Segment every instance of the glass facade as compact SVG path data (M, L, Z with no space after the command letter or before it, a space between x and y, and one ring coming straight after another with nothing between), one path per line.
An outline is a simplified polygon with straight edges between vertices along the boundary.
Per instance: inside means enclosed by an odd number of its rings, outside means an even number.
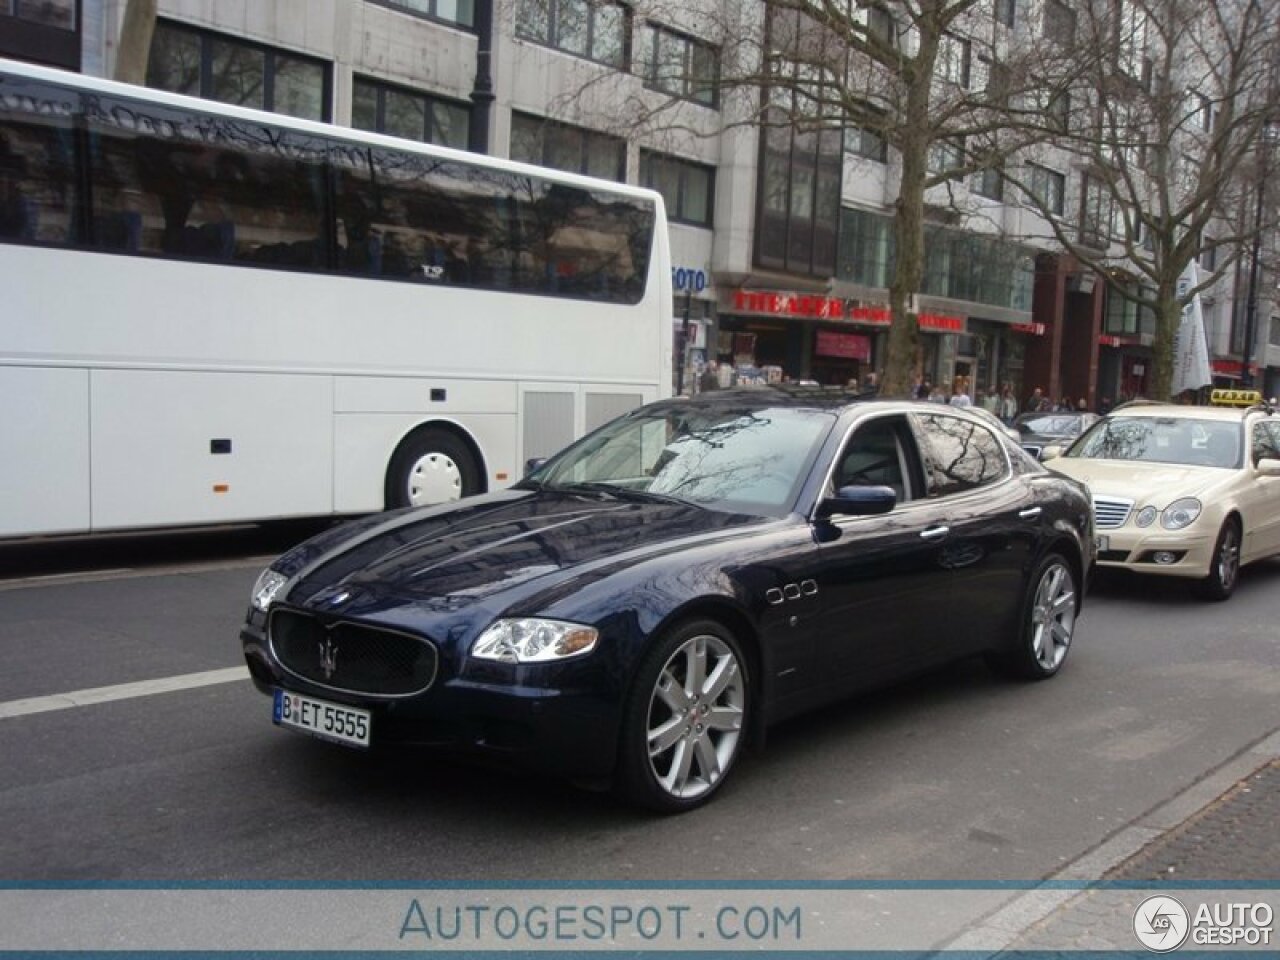
M468 147L470 111L467 106L414 91L366 78L356 77L353 88L352 126L359 129L461 149Z
M322 61L223 35L162 21L155 26L147 72L147 85L155 88L312 120L330 120L329 66Z
M510 159L618 181L625 181L626 143L622 139L526 114L512 113Z
M925 236L925 268L922 290L923 294L1027 312L1031 311L1034 268L1032 251L998 238L927 225ZM892 220L887 216L845 207L842 211L838 273L840 279L871 287L887 288L891 279L895 253Z

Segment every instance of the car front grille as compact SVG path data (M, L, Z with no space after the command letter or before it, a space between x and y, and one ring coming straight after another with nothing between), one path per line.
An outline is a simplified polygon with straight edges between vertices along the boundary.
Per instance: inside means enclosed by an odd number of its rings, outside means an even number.
M298 677L335 690L386 696L405 696L422 692L430 687L436 676L438 656L435 646L425 638L392 630L341 620L325 620L307 612L276 608L271 613L268 624L268 639L273 654L284 668Z
M1096 529L1110 529L1120 527L1126 522L1134 502L1132 500L1094 495L1093 501Z

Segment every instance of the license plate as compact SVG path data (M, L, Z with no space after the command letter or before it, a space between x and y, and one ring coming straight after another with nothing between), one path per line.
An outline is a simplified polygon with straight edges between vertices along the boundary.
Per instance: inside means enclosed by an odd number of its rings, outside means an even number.
M1095 542L1096 550L1100 552L1109 550L1109 535L1095 535Z
M368 747L370 742L371 715L369 711L327 702L277 688L274 692L273 717L274 723L299 729L322 738L353 746Z

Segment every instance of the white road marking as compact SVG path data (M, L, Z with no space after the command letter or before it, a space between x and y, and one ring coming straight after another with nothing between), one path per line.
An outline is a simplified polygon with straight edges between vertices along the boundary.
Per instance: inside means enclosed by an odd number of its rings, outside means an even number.
M0 702L0 720L39 713L92 705L102 703L244 680L249 678L247 667L235 667L101 687L5 702Z

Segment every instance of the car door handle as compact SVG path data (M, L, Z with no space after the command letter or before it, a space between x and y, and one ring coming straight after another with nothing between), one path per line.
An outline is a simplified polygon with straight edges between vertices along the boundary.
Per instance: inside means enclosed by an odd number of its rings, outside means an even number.
M1042 508L1038 506L1026 508L1019 511L1019 518L1026 520L1033 520L1039 518L1042 512Z
M946 537L949 533L949 527L945 526L935 526L923 530L920 534L921 538L927 540L938 540Z

